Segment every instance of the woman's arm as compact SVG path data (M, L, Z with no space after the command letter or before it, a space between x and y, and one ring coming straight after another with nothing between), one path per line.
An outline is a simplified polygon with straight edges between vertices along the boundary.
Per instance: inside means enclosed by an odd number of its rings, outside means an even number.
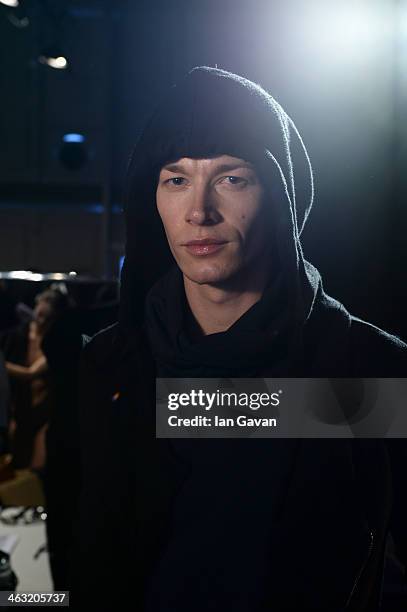
M34 362L29 366L23 366L10 362L6 361L5 363L6 369L9 375L15 378L22 380L31 380L42 375L42 374L48 370L48 364L45 356L41 356Z

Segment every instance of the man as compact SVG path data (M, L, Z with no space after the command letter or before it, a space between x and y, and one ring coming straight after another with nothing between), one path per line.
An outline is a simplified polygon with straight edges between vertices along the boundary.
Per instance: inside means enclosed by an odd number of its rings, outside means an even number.
M378 610L385 544L391 512L391 476L386 448L381 440L215 439L156 439L155 434L155 377L403 377L407 367L406 345L395 337L349 315L344 307L324 293L318 271L303 258L300 236L313 201L313 178L308 154L296 128L281 106L258 85L222 70L203 67L195 69L163 100L138 140L130 165L126 212L127 226L126 258L121 281L121 307L119 323L95 336L83 352L82 426L83 478L78 546L81 598L100 596L100 603L124 601L145 612L307 610Z

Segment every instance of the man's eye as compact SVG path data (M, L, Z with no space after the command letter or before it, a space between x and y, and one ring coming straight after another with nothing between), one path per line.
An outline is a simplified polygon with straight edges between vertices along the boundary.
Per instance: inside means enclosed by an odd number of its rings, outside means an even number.
M229 183L231 185L236 185L243 186L247 184L248 183L247 179L237 176L231 175L226 177L225 176L227 183Z
M183 177L175 177L167 180L166 183L171 186L180 186L184 184L185 180Z

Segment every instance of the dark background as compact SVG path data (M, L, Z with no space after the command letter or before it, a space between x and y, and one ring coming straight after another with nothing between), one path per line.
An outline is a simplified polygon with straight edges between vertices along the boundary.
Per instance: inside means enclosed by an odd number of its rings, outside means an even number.
M313 211L303 235L304 253L321 271L327 292L343 301L351 312L407 339L406 237L407 79L407 6L394 0L280 0L195 0L148 1L22 0L17 10L0 5L0 125L1 149L0 172L0 271L25 269L43 272L75 272L100 278L117 277L123 248L124 231L121 210L125 169L134 140L161 92L195 65L207 64L242 74L268 88L294 119L307 145L316 177L316 197ZM79 168L69 169L61 160L62 135L73 132L83 134L85 160ZM67 70L55 70L37 61L47 47L56 47L68 60Z

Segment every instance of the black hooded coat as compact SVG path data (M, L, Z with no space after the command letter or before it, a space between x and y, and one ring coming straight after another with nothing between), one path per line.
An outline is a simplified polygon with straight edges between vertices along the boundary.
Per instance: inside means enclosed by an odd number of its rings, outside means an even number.
M83 481L79 523L77 588L85 600L98 600L99 604L150 612L242 612L294 610L332 611L353 610L373 612L378 609L386 537L390 524L393 482L388 450L382 440L265 439L167 440L155 438L155 377L235 376L328 377L404 377L407 364L407 347L401 340L350 315L343 305L325 294L318 271L303 258L300 237L314 198L313 179L309 157L297 129L282 107L262 88L238 76L217 69L202 67L193 70L164 98L141 134L130 162L126 212L127 232L126 257L121 280L121 305L119 323L97 334L84 348L82 363L82 447ZM252 161L266 188L270 203L270 237L277 266L261 300L226 331L191 340L191 317L179 268L174 265L155 205L158 173L163 164L183 157L206 158L225 154ZM393 440L391 453L404 452L404 441ZM402 556L406 543L399 528L398 548Z

